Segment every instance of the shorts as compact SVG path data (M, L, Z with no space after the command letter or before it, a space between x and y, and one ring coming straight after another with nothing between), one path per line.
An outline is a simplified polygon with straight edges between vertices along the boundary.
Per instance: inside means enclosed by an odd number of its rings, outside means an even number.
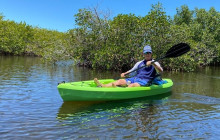
M149 80L147 79L144 80L136 77L133 77L125 79L127 84L128 85L133 83L137 83L141 85L142 86L146 86L147 85Z

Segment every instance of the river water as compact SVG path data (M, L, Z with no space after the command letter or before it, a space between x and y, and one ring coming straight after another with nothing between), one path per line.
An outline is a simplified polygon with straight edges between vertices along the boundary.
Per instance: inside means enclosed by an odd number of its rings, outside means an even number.
M1 139L89 139L177 139L220 139L220 67L210 67L194 72L189 73L175 72L164 72L163 77L172 79L174 83L171 93L166 94L154 97L130 100L103 102L63 102L57 90L57 83L63 81L74 81L89 80L95 77L102 79L118 77L119 72L103 72L96 70L90 70L73 66L71 61L59 62L55 65L41 63L40 58L32 57L4 56L0 56L0 135Z

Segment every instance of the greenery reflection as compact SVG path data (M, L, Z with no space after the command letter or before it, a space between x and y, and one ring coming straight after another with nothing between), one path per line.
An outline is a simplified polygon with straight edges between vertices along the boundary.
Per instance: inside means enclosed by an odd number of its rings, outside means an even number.
M57 119L66 119L70 116L72 116L80 112L87 112L88 114L91 113L108 110L108 111L111 110L114 112L115 109L126 109L130 110L140 108L145 108L147 105L147 107L152 106L159 103L160 104L166 102L171 94L171 92L169 92L167 93L155 96L153 96L142 98L125 100L113 101L109 101L103 102L105 101L99 102L96 101L92 102L91 101L85 102L86 101L80 102L81 101L75 102L63 102L62 106L61 106L57 115Z

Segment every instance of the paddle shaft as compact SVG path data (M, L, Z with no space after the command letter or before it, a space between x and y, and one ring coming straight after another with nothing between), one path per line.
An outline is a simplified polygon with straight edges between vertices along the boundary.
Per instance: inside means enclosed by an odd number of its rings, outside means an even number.
M155 63L155 62L165 58L171 58L178 57L188 52L189 50L190 52L190 46L188 44L184 43L181 43L177 44L173 46L167 51L165 55L161 57L156 59L157 60L154 60L151 62L152 64ZM126 75L127 75L138 70L143 68L147 66L146 64L145 66L143 66L137 69L125 74Z
M148 65L145 65L137 69L127 73L124 75L127 75L131 73L139 70L147 66ZM151 64L155 63L155 62L165 58L167 56L162 56L164 57L157 58L157 59L152 61Z

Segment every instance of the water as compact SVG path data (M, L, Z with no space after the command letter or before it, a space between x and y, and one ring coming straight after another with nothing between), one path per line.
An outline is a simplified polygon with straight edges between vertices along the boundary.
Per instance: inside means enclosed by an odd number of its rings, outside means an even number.
M39 58L32 57L0 56L0 135L1 139L92 139L184 139L220 139L220 67L210 67L194 73L168 72L163 73L163 77L171 78L174 82L172 93L168 93L163 95L154 97L121 101L99 102L63 102L56 88L58 82L64 81L77 81L93 79L95 77L104 79L118 77L120 73L114 72L104 72L75 67L70 61L60 62L55 65L47 64L43 64Z

